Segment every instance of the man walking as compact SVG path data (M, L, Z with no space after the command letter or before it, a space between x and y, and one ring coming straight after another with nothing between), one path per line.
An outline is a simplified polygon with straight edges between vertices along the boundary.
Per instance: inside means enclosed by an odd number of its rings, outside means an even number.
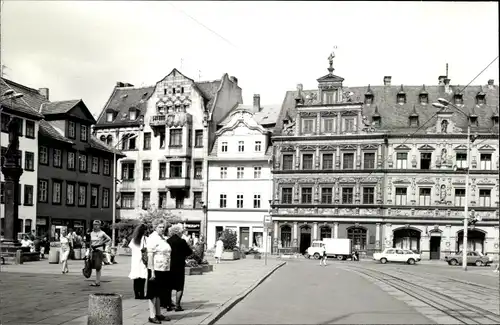
M324 266L328 265L326 263L327 257L326 248L325 244L322 244L321 250L320 265L320 266L324 265Z
M101 271L104 257L103 254L104 249L107 243L108 243L112 240L105 232L101 230L101 221L96 219L93 223L93 230L90 234L90 256L92 263L92 268L96 270L96 281L89 285L96 287L100 286L101 275Z
M183 295L185 280L185 262L187 257L193 254L192 250L185 240L180 237L182 228L173 225L170 229L170 237L166 240L171 247L170 276L171 287L168 288L166 297L167 311L170 311L174 308L171 304L172 290L176 290L176 296L175 311L183 311L181 304L181 300Z

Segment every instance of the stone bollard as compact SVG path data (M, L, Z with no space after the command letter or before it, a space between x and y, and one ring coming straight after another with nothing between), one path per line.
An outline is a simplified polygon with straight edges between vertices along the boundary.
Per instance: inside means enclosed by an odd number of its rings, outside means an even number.
M23 264L22 255L22 250L18 250L16 251L15 260L15 264Z
M122 296L117 294L111 293L97 293L89 295L88 312L88 325L123 325L122 304Z

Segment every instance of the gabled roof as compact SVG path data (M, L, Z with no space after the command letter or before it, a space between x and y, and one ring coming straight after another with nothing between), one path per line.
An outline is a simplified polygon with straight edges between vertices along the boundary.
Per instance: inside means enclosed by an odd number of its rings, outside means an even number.
M343 82L344 80L345 79L341 77L330 73L326 75L317 79L318 82Z
M498 126L493 126L492 118L496 112L496 108L499 104L498 86L469 86L462 91L463 87L450 85L451 92L447 93L444 86L439 85L425 86L425 90L428 94L428 103L424 104L420 102L419 96L423 88L422 86L403 86L406 97L406 103L400 104L396 102L397 95L401 90L401 85L379 86L370 85L370 89L373 94L373 101L371 105L364 104L363 113L371 122L373 115L380 114L381 129L397 133L415 130L419 127L409 127L409 115L418 114L421 127L424 122L429 127L423 127L418 131L424 133L430 127L434 125L436 117L430 118L439 110L431 105L439 98L444 98L453 103L454 93L463 93L463 106L459 106L465 114L477 114L478 125L474 131L494 132L498 133ZM283 128L283 120L288 117L294 120L296 116L295 97L299 95L297 91L288 91L285 95L276 125L275 134L279 134ZM369 87L344 87L343 91L349 91L353 93L351 97L356 101L363 101ZM454 112L452 119L457 127L466 129L468 121L462 113ZM481 89L486 94L486 105L476 105L476 96ZM318 95L318 89L302 91L302 98L307 94Z
M90 147L98 150L116 154L118 158L125 157L127 156L121 152L121 151L110 146L109 146L96 138L95 136L91 136L89 140Z
M222 80L213 80L215 81L211 81L195 82L196 89L197 88L202 96L205 100L205 106L208 111L212 111L214 106L215 102L216 95L222 83Z
M51 139L70 144L74 144L74 142L60 134L50 123L44 120L41 120L39 126L39 133L40 135Z
M41 110L42 114L46 115L59 114L63 114L67 113L81 101L82 100L68 100L64 101L59 101L43 103L41 106Z
M14 111L16 111L29 116L34 119L38 120L44 117L39 112L39 108L41 104L48 101L45 97L40 94L37 90L27 87L4 78L0 78L0 95L3 95L7 90L12 89L15 93L19 93L23 94L23 97L17 99L7 100L3 100L1 105L5 107L10 108Z
M150 86L148 87L115 87L109 99L97 120L95 128L114 127L132 125L138 125L139 120L130 121L128 118L129 110L134 107L141 112L136 116L138 117L146 114L147 106L147 102L155 90L155 86ZM112 122L107 122L105 113L109 111L115 112L116 116Z

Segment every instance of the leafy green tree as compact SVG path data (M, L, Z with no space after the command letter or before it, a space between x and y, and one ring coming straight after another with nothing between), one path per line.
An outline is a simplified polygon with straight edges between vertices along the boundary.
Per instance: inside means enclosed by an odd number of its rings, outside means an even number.
M223 243L224 249L225 250L229 250L231 251L235 249L237 244L237 233L230 229L225 229L222 234L222 238L221 239Z

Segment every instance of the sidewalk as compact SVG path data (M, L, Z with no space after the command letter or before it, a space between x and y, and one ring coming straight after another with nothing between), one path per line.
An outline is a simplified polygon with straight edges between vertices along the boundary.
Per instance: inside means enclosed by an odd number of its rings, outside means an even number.
M35 324L87 325L88 294L96 292L113 292L123 295L123 315L124 325L148 325L148 301L133 299L132 282L127 277L129 269L129 257L120 256L116 265L108 266L103 269L103 285L98 288L88 287L90 281L81 276L82 261L70 261L70 273L64 275L60 274L60 266L48 264L47 260L19 265L7 265L1 267L1 275L0 290L2 294L0 298L0 324L5 325ZM285 263L270 257L266 267L263 259L259 260L250 258L234 261L224 261L220 264L214 264L213 259L209 258L209 263L214 265L214 271L202 275L186 276L186 289L183 299L184 312L164 312L172 320L163 324L207 324L236 299L262 280L267 274Z

